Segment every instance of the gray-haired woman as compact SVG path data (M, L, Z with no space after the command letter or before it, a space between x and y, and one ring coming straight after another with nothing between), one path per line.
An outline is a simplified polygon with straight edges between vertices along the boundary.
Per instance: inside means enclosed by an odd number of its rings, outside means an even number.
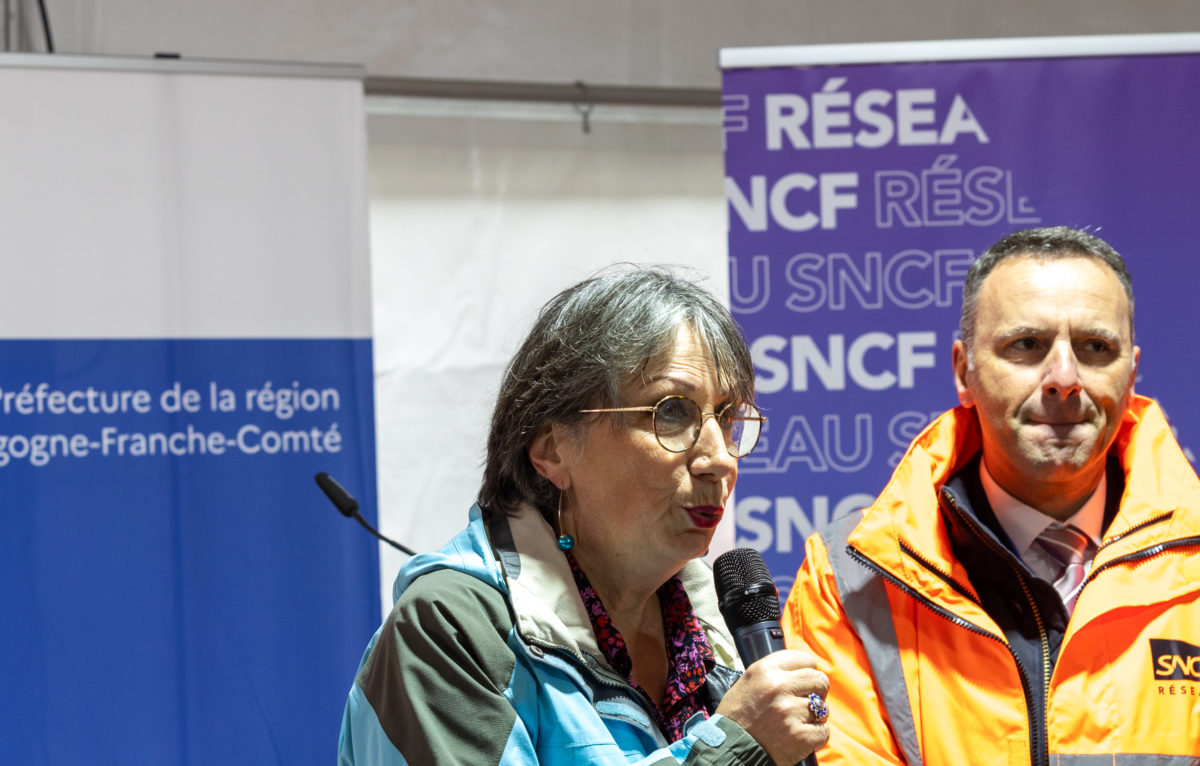
M810 711L810 694L825 695L829 683L808 654L793 650L772 653L739 676L737 656L718 612L709 568L697 559L706 552L736 480L739 459L757 444L762 418L753 403L753 368L745 341L727 310L706 290L663 269L635 269L594 277L565 290L547 304L505 373L491 423L484 481L466 529L436 553L415 556L401 569L395 585L395 607L367 648L346 707L339 746L341 764L623 764L628 763L795 764L825 742L829 731Z

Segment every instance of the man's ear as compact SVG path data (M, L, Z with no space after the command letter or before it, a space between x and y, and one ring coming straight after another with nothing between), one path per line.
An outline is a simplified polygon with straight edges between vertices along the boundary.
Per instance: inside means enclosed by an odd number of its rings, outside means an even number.
M1140 347L1134 346L1132 354L1132 367L1131 371L1128 391L1128 395L1131 396L1135 393L1135 386L1140 358Z
M536 437L527 449L530 462L538 473L552 483L560 490L566 490L570 485L570 474L568 462L565 458L569 440L565 430L560 425L553 424L545 427Z
M952 349L952 363L956 390L960 403L966 407L974 407L974 401L972 393L968 385L967 378L969 367L969 357L965 343L960 339L954 342Z

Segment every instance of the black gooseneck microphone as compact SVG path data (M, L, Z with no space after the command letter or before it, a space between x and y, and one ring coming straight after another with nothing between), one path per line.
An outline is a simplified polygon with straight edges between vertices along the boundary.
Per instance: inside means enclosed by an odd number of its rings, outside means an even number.
M354 518L373 535L380 540L411 556L416 554L416 552L397 542L381 534L367 523L360 514L357 500L352 496L334 479L327 472L319 472L314 477L317 484L328 498L342 514L348 518Z
M785 648L781 623L781 611L778 592L763 558L757 550L749 548L736 548L721 554L713 564L715 583L721 613L733 635L737 652L747 667L767 655ZM817 766L816 754L811 754L801 761L801 766Z

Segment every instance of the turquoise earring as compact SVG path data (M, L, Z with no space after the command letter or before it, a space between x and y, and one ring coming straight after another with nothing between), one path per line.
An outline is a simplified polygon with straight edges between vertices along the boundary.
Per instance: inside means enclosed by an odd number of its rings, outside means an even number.
M559 548L564 552L569 551L575 546L575 539L570 535L565 532L562 521L562 511L563 493L561 490L558 501L557 518L558 529L560 533L557 542Z

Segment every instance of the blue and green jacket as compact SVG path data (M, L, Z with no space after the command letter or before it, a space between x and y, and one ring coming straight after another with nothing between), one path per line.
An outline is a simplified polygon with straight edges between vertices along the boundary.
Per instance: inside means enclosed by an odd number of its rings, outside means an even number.
M486 520L475 505L466 529L435 553L416 555L401 568L394 586L394 608L367 646L345 709L339 743L339 766L426 764L545 764L737 764L770 766L770 757L744 729L721 715L694 716L683 739L669 744L654 724L644 699L604 660L565 559L548 524L533 508L513 516ZM718 662L703 689L710 712L739 674L734 645L721 618L708 566L693 560L679 573Z

